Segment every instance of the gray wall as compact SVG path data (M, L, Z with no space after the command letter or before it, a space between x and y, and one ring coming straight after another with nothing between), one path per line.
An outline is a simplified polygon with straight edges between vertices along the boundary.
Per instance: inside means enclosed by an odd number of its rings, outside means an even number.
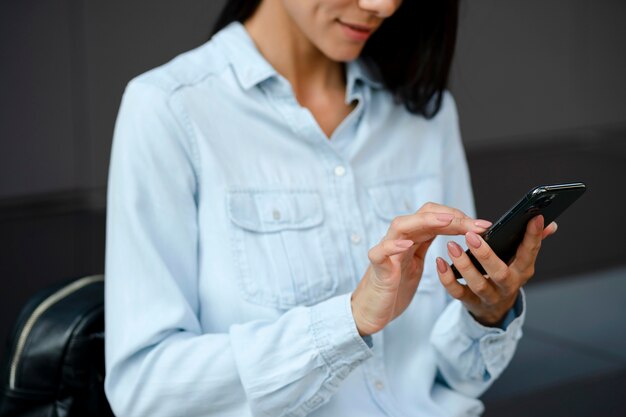
M542 135L565 130L626 123L626 24L626 2L622 0L498 0L466 0L463 4L457 53L453 78L453 88L458 101L465 140L469 146L492 139L514 138Z
M70 1L5 1L0 4L0 197L31 193L38 193L76 186L77 173L75 164L77 147L74 137L72 106L72 95L74 83L72 77L70 39Z
M0 201L15 197L77 189L103 190L106 184L112 129L123 87L130 78L206 40L214 18L224 1L186 1L182 3L160 0L140 2L47 0L0 1ZM464 135L468 148L495 141L518 140L576 129L626 123L626 83L622 78L626 72L625 35L626 2L619 0L507 0L465 0L463 4L458 49L452 80L452 87L458 102Z
M2 131L0 138L0 200L31 195L79 189L102 189L106 182L113 125L124 86L133 77L205 41L222 1L186 1L183 7L170 1L156 0L142 2L46 0L0 1L0 124Z

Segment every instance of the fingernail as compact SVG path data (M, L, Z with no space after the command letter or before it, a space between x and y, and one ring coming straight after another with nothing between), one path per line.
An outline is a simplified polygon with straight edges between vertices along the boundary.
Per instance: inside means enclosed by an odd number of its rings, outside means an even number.
M467 232L465 236L468 243L470 245L475 248L479 248L481 245L481 241L480 237L476 234L471 232Z
M488 228L493 224L492 222L485 220L479 219L474 222L474 225L478 227L487 229Z
M448 266L447 264L441 257L437 257L436 260L437 268L439 272L440 273L442 274L448 271Z
M414 242L410 240L396 240L394 243L397 247L402 249L406 249L410 247L414 244Z
M448 242L447 246L450 253L453 257L457 258L461 256L463 251L461 247L455 242Z
M454 215L453 214L443 213L437 213L436 216L437 220L448 223L451 222L454 217Z
M556 222L552 222L553 226L553 233L555 233L556 232L558 228L558 224Z

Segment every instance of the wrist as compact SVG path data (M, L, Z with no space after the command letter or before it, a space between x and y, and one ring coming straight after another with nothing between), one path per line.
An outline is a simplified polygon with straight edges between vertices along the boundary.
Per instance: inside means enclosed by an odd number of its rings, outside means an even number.
M369 336L383 329L389 321L387 312L376 308L380 304L380 300L373 294L369 291L358 288L353 293L351 297L351 305L353 318L358 332L361 337Z
M393 319L394 307L397 296L397 288L389 288L379 284L370 267L355 289L351 296L351 305L353 317L358 331L362 337L374 334L381 330Z
M502 323L503 323L506 316L506 313L499 315L491 314L493 315L487 315L479 316L474 313L468 309L468 311L472 317L475 321L483 326L487 327L496 328L501 328Z
M362 315L354 300L356 291L358 291L358 288L352 293L350 303L351 301L351 309L354 322L358 332L361 337L366 337L371 335L363 330L364 325L362 323Z
M505 303L501 303L500 306L479 310L481 311L474 311L467 307L469 313L477 322L486 327L501 328L508 314L515 305L519 296L519 291L512 298Z

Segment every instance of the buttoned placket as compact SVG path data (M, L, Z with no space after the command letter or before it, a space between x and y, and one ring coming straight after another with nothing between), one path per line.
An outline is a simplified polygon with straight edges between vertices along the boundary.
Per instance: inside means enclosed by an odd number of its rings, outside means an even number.
M350 225L346 233L350 233L351 250L354 274L356 285L364 272L363 268L368 265L365 232L362 214L357 202L357 193L352 171L346 180L347 184L343 192L339 194L338 198L343 201L345 212L351 215L346 217L344 224ZM384 348L383 331L373 335L373 350L374 356L362 364L360 369L371 396L382 410L390 415L402 417L402 413L397 407L389 391L384 364ZM355 117L352 125L347 123L337 130L337 144L340 152L347 160L351 143L357 142L356 137L346 137L349 132L358 136L358 128L350 132L348 128L358 126L365 109L358 106L364 106L369 98L370 90L362 89L364 96L359 93L355 84L355 91L349 92L349 100L358 99L359 103L356 109L361 111L350 115Z
M306 137L309 141L319 144L320 156L328 172L330 187L333 191L332 199L336 201L340 211L343 215L343 234L349 243L346 247L352 260L352 271L349 275L353 277L353 285L356 285L363 271L355 271L363 263L358 260L364 256L365 234L362 217L358 204L357 193L351 166L344 152L356 130L355 127L361 119L365 105L363 95L359 90L363 90L362 84L350 86L346 96L346 102L357 101L357 106L342 122L337 128L329 141L326 136L309 110L299 105L288 81L278 74L262 83L261 87L270 101L274 101L276 108L297 135ZM336 146L335 143L343 143L343 146Z
M346 215L344 221L346 237L349 236L353 275L355 279L354 286L358 283L369 263L367 258L368 242L363 214L358 204L358 195L355 178L351 176L346 183L346 188L338 197L343 200L342 210L349 215ZM367 104L371 98L371 90L364 85L360 80L354 80L346 96L346 103L357 101L357 107L336 131L331 141L332 146L344 160L350 161L353 155L358 153L358 145L363 141L361 135L366 134L367 129L363 129L362 121L367 110Z
M362 267L366 264L367 251L363 218L358 202L355 179L347 154L351 134L356 134L357 129L353 129L362 117L365 105L361 94L353 93L355 99L359 100L356 108L338 127L329 141L310 112L298 104L287 81L278 77L269 80L263 87L269 100L276 100L275 106L295 133L319 145L319 155L326 169L331 191L330 196L338 208L343 228L342 233L345 238L344 244L339 249L349 254L352 261L348 272L345 265L340 266L341 271L350 275L352 279L352 288L356 287L363 273ZM392 415L401 416L388 392L388 384L385 376L383 354L384 350L382 332L373 335L373 346L374 356L362 364L360 368L371 395L381 408ZM335 146L333 141L339 142L342 146Z
M357 285L364 272L363 267L368 264L363 217L358 202L356 186L352 168L349 164L347 153L349 146L349 140L355 139L346 137L351 133L356 134L356 129L350 131L351 123L358 123L364 109L358 107L364 105L362 97L359 97L360 101L355 110L336 131L331 141L331 147L334 140L343 141L342 146L334 148L336 152L332 154L333 158L330 163L336 162L340 163L333 168L335 195L343 214L344 233L349 239L349 250L351 255L353 276L353 285ZM373 336L373 344L374 356L362 364L360 370L372 397L380 407L390 415L402 417L402 413L397 407L389 391L384 366L384 343L381 331Z
M344 233L349 244L353 282L355 287L363 273L361 266L367 255L366 243L364 239L365 233L362 214L358 202L358 197L355 180L350 162L348 150L351 144L355 142L355 137L358 133L358 127L366 106L362 92L356 91L356 86L349 86L353 91L348 91L346 102L357 101L357 106L347 117L334 132L329 143L335 152L337 161L344 161L335 168L335 182L336 194L343 216Z

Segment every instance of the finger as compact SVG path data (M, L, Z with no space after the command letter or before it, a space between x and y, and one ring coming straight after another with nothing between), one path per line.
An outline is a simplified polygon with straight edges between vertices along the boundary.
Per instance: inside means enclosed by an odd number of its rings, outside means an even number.
M418 212L411 215L399 216L393 219L387 234L388 238L393 239L404 237L410 237L415 241L422 242L433 238L438 235L455 235L464 234L469 231L480 233L484 233L491 223L485 220L477 220L466 217L456 217L450 213L424 212Z
M482 237L469 231L465 236L468 247L471 252L480 263L489 277L497 287L507 294L511 291L517 291L518 284L514 281L510 270L507 264L498 257L488 244Z
M425 212L446 213L451 214L455 217L464 218L470 218L464 212L458 209L440 204L432 202L427 202L419 208L417 212Z
M473 219L466 214L461 210L440 204L432 202L428 202L423 205L416 213L422 212L439 213L443 213L452 214L455 219L466 219L469 221L473 221L477 227L485 230L489 228L492 224L490 221L482 219Z
M407 251L414 243L412 240L383 240L369 250L368 255L369 259L373 266L378 267L382 267L391 266L390 257Z
M414 217L417 215L423 213L434 213L442 215L448 214L453 216L451 218L470 219L464 212L458 209L432 202L428 202L421 206L417 212L411 215L404 216L400 216L393 220L398 223L399 228L394 228L394 222L390 228L397 232L401 232L414 229L413 228L419 221L419 217ZM478 227L483 230L478 230L479 234L483 232L493 223L485 220L476 220ZM440 217L447 220L450 216L442 216ZM420 227L418 223L416 227Z
M553 221L545 228L544 229L542 233L542 240L543 240L555 234L558 228L558 224L557 223Z
M519 271L526 271L530 269L534 269L534 265L541 246L543 230L543 216L539 215L530 220L527 226L525 234L522 241L517 250L514 261L511 263L511 267Z
M448 242L448 251L453 263L465 280L470 290L482 300L489 304L493 304L498 300L499 295L490 279L486 278L473 264L468 256L456 242Z
M425 259L426 254L429 248L434 240L434 238L421 244L417 249L414 254L414 257L420 259Z
M461 301L466 303L475 304L480 302L477 296L469 290L467 286L459 283L447 263L442 258L438 257L436 260L438 277L440 281L450 296Z

